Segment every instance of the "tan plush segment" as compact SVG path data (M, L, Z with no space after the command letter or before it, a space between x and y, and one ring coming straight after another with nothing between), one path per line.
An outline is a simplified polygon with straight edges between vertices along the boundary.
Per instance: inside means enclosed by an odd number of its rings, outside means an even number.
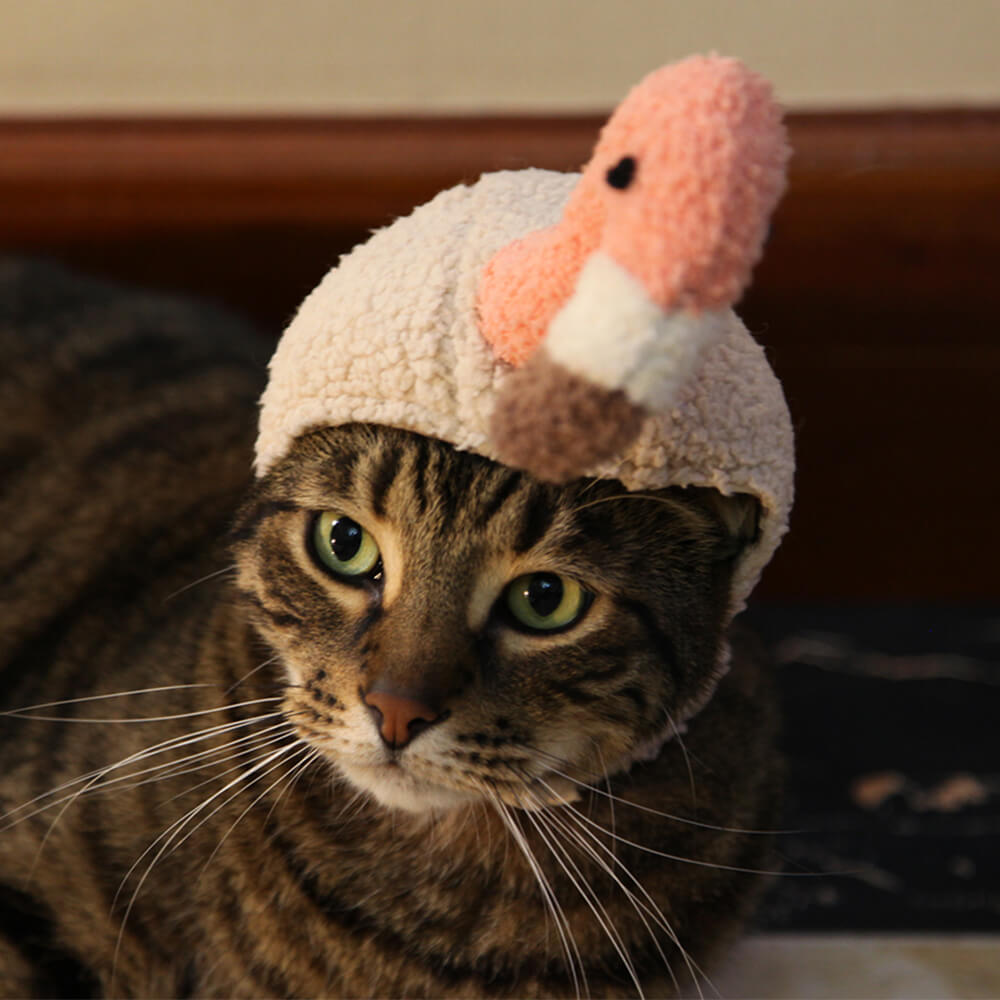
M262 398L255 471L262 476L288 449L294 437L313 427L359 421L397 426L447 441L458 448L502 460L489 439L490 421L500 388L513 369L496 359L478 330L475 306L479 272L501 247L557 220L578 176L533 169L484 175L475 185L452 188L381 231L343 258L307 298L283 336L271 362L269 384ZM709 350L694 377L682 388L671 412L648 418L625 454L586 470L591 475L619 478L628 489L651 489L673 484L714 486L724 493L745 492L758 496L765 510L761 542L747 556L737 576L733 611L739 610L784 533L791 504L794 462L790 421L781 389L762 352L733 314L723 339Z
M491 437L503 461L510 465L525 469L540 479L561 484L576 478L580 472L625 451L641 430L646 411L631 402L623 390L605 388L577 375L550 359L543 344L524 364L507 379L499 394L493 415Z

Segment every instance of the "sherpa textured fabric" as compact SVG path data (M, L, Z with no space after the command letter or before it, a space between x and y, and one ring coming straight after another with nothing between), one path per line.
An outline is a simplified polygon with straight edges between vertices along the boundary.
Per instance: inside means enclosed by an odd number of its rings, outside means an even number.
M495 356L477 327L476 287L484 266L500 248L558 220L579 175L531 169L484 175L476 184L451 188L383 230L343 258L307 298L281 339L270 366L270 380L262 399L256 455L256 473L263 476L286 453L295 437L312 428L358 421L391 425L450 442L454 447L496 459L488 433L496 394L513 369ZM749 493L759 498L764 514L760 541L744 557L735 578L731 612L739 611L785 531L793 495L793 437L783 393L761 349L731 311L723 338L707 351L699 370L681 388L670 412L649 417L624 456L587 470L587 475L618 478L629 491L688 484L715 487L724 494Z

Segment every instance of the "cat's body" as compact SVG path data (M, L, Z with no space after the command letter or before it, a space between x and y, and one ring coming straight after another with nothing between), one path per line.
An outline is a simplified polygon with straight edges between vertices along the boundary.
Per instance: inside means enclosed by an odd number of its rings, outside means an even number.
M607 482L545 488L524 475L405 432L356 425L308 434L264 481L250 485L250 454L266 350L216 314L113 293L48 270L0 263L0 455L0 709L99 722L3 718L0 759L0 995L320 996L627 995L663 995L688 979L745 917L760 878L739 870L769 868L768 838L752 832L773 826L778 790L769 688L758 664L740 650L706 705L723 651L730 570L743 538L712 499L689 490L642 500ZM560 574L587 587L567 625L545 633L511 619L509 580ZM333 511L377 537L379 559L356 578L317 559L322 511Z

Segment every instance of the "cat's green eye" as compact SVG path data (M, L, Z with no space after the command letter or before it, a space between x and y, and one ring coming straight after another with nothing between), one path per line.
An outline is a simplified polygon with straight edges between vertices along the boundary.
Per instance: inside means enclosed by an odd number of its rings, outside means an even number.
M591 601L591 596L576 580L553 573L541 572L519 576L508 585L505 595L506 608L519 625L534 631L549 632L567 628L577 622L583 615Z
M381 569L381 554L375 541L369 532L354 520L334 511L326 511L317 516L312 533L312 545L317 558L336 575L348 578L360 578L374 576Z

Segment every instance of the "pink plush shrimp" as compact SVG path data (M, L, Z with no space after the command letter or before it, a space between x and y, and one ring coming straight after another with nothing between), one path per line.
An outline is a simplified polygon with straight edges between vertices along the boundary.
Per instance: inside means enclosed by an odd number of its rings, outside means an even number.
M780 114L767 82L733 59L696 56L651 73L632 90L607 123L558 224L501 248L482 272L478 292L480 330L499 357L521 367L506 381L491 422L494 442L503 460L554 481L566 481L629 446L649 412L670 410L679 388L697 369L705 353L725 332L728 308L740 297L760 254L769 218L783 190L788 150Z

